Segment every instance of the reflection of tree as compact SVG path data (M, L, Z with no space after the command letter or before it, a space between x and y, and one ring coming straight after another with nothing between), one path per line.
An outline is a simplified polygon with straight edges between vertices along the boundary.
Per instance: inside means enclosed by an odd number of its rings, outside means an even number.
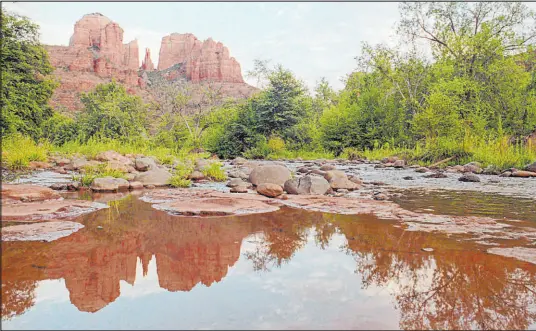
M465 245L437 235L415 232L407 232L387 224L364 222L339 222L339 228L348 240L347 251L355 256L357 264L356 271L362 278L363 287L367 288L372 285L394 289L394 297L401 314L400 329L525 329L536 320L536 268L524 264L524 270L519 268L520 263L514 260L486 254L469 247L470 251L464 251ZM432 255L421 251L421 247L435 247L439 252Z
M37 283L36 281L26 280L21 281L10 281L2 282L2 313L1 311L2 320L8 320L17 315L22 314L34 304L34 293Z

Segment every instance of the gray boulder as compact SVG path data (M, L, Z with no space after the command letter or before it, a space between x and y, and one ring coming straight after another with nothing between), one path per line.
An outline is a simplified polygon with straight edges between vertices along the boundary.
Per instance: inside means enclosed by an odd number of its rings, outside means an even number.
M326 193L330 189L330 185L327 180L321 177L315 176L303 176L305 177L291 179L286 181L284 185L285 191L290 194L315 194L322 195Z
M105 177L100 178L95 178L92 183L90 187L93 191L104 192L110 192L122 190L128 190L129 186L129 182L123 178Z
M157 166L155 160L149 157L139 157L141 158L136 158L134 164L135 169L142 172L157 168Z
M282 187L287 180L291 178L291 174L289 169L284 166L278 165L263 165L254 168L251 173L249 177L249 181L253 184L257 186L261 184L266 183L276 184Z
M471 173L467 173L463 175L457 180L464 182L480 182L480 178L476 175Z
M167 186L170 178L172 177L171 173L165 169L161 168L156 168L148 171L137 174L133 181L141 182L145 186L150 185L154 185L155 187L160 186Z

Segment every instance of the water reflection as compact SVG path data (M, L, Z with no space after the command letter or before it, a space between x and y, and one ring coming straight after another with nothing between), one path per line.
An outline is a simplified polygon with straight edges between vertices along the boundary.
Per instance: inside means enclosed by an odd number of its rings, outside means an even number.
M361 217L314 213L291 209L284 209L275 213L226 218L181 218L157 211L131 195L118 201L110 202L111 208L87 215L79 219L87 226L79 232L51 243L31 242L8 242L2 244L2 320L8 320L22 314L36 303L35 289L41 280L64 279L71 303L80 311L95 313L116 300L121 294L121 280L135 286L138 260L142 267L142 275L146 277L150 263L155 263L159 287L171 292L188 292L200 284L210 287L228 276L229 269L242 259L251 265L250 272L270 275L270 271L290 264L299 250L309 250L312 242L320 251L330 248L336 235L343 244L339 247L341 259L333 259L333 265L347 263L342 257L351 256L355 261L355 278L364 290L375 287L386 289L400 313L399 327L405 329L526 329L536 322L536 266L483 252L475 244L458 242L443 236L419 232L407 232L393 223L368 216ZM434 247L434 253L422 252L422 247ZM329 267L321 271L328 274L332 272ZM252 249L243 249L244 241Z

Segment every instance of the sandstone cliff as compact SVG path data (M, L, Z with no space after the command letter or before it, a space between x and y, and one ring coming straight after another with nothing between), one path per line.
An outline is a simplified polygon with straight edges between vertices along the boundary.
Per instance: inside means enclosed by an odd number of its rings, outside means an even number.
M156 70L150 55L150 50L147 48L140 68L139 49L137 39L124 44L123 36L125 31L116 23L99 13L91 13L83 16L76 24L68 46L45 46L49 53L51 63L56 69L54 73L60 83L53 96L51 102L53 107L77 110L81 108L80 93L93 89L97 84L109 82L112 78L125 85L129 92L142 96L145 101L160 101L157 90L166 85L176 86L178 81L183 85L191 85L195 95L199 89L196 85L203 82L217 83L225 97L242 98L251 95L256 89L246 84L243 79L240 65L236 59L229 56L229 51L222 43L214 41L210 38L202 42L192 34L180 34L174 33L162 39L158 69ZM146 75L156 71L155 75Z

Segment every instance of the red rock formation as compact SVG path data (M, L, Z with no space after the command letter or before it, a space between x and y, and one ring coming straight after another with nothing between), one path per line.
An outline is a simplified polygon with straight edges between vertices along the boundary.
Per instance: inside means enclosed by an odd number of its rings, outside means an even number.
M76 24L68 46L46 46L51 63L56 69L54 74L61 84L55 91L51 101L53 107L64 107L71 111L81 109L80 93L94 89L97 84L109 82L112 78L125 85L129 92L141 96L145 102L155 101L160 82L156 79L157 83L152 85L153 89L147 75L138 77L139 63L139 48L136 40L123 44L124 31L118 24L99 13L94 13L83 16ZM241 98L251 95L256 89L244 83L239 63L233 58L229 57L229 50L221 44L209 39L203 42L199 40L192 34L179 34L175 33L163 38L158 68L160 70L169 68L176 64L182 64L178 68L164 72L162 76L168 80L185 78L194 84L209 80L225 85L222 90L225 96ZM144 71L154 71L155 67L150 56L150 50L147 48L141 68Z
M97 84L113 78L131 88L138 86L138 79L137 72L139 64L139 52L137 40L123 45L123 29L116 23L98 13L86 15L75 24L74 31L68 46L47 46L51 63L57 70L68 71L69 75L58 75L60 79L60 86L56 91L52 101L53 106L62 105L70 109L79 109L79 92L84 92L93 89ZM85 79L81 82L75 79L74 82L67 76L76 76L81 72L92 73L106 80L102 81L95 79Z
M220 42L216 42L210 38L202 42L196 38L193 34L180 34L174 33L170 35L163 37L159 57L158 70L168 69L175 64L182 63L185 68L182 68L185 72L187 78L195 83L206 80L210 80L218 82L244 83L241 71L240 65L235 58L229 56L229 50Z
M150 54L150 49L146 47L146 51L144 59L143 58L141 69L147 71L151 71L155 70L154 65L151 59Z

